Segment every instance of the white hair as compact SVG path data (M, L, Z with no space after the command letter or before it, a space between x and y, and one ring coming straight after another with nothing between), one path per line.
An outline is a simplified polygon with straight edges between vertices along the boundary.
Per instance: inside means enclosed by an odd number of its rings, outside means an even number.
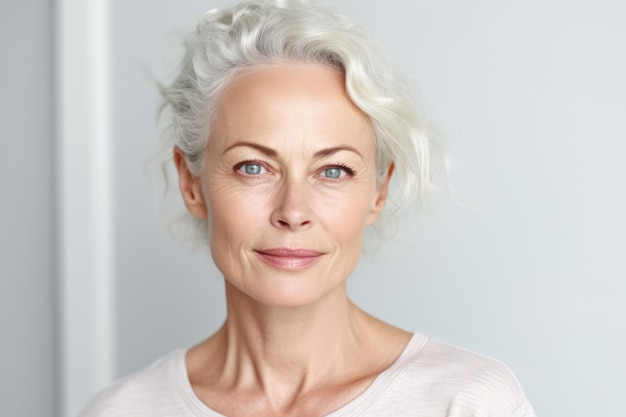
M414 193L420 203L427 190L434 187L436 159L443 160L443 153L429 123L420 115L403 79L391 65L374 37L363 29L353 24L338 13L303 0L247 0L228 10L211 10L200 18L194 31L185 42L186 50L179 73L171 85L159 86L163 99L161 110L167 116L162 136L162 147L170 164L172 147L177 146L185 153L187 165L193 175L199 175L203 168L206 146L221 93L233 78L242 71L258 65L285 62L320 63L338 68L344 74L346 90L350 98L371 120L375 134L377 175L379 182L384 179L390 164L394 164L394 181L397 194L391 212L398 208ZM207 223L194 218L188 212L182 220L186 225L186 233L207 243ZM375 226L379 232L390 227L382 218ZM387 208L382 217L389 217L391 211Z

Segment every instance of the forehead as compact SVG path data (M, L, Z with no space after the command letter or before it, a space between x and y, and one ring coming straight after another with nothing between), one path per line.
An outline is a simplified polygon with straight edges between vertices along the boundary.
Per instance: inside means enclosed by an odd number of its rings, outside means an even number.
M336 146L338 141L348 141L350 146L373 147L373 131L369 117L358 108L349 98L346 92L343 73L333 67L317 64L289 64L281 63L256 67L246 70L237 76L224 91L217 110L211 141L254 140L266 142L281 142L288 138L290 143L297 143L309 138L309 144L329 145Z
M325 99L338 94L349 100L344 87L345 82L343 72L333 66L313 63L282 62L270 64L253 66L239 71L227 88L225 94L231 97L242 92L250 94L273 91L279 92L289 91L302 98L317 99ZM314 84L316 88L307 88Z

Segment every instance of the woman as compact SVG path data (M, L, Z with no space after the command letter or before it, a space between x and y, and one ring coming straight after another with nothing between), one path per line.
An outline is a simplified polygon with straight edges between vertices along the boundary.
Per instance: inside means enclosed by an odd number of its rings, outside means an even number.
M208 239L214 261L226 280L227 318L222 328L200 345L170 354L138 374L122 380L96 397L81 415L86 416L452 416L534 416L513 374L498 362L389 325L360 310L347 297L346 281L358 261L364 230L378 221L388 197L390 178L396 175L402 199L415 192L419 198L432 183L432 164L438 153L434 142L397 79L368 35L330 11L301 1L245 1L232 10L211 12L202 17L187 45L187 52L175 83L161 89L171 118L167 135L178 174L180 190L195 228Z

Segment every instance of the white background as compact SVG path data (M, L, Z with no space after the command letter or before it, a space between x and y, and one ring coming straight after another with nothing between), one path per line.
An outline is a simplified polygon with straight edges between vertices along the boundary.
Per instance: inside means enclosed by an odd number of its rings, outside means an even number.
M418 217L408 217L401 227L402 236L366 258L351 278L350 291L356 302L374 314L409 330L427 333L444 340L501 359L514 370L539 415L577 417L615 415L621 412L626 370L626 304L625 236L626 72L626 4L616 1L473 1L318 1L332 5L370 28L388 46L391 56L411 77L424 109L446 134L455 163L454 181L457 203L448 198L433 198ZM153 80L171 81L182 53L181 39L202 12L230 1L109 1L108 27L109 105L111 209L106 220L110 226L109 285L112 315L105 362L113 378L138 370L175 347L188 346L210 335L224 319L223 286L207 255L180 248L170 240L157 208L159 193L144 163L156 149L155 110L159 100ZM39 289L31 278L41 273L4 260L20 230L2 237L4 270L27 304ZM48 361L48 379L62 381L67 391L82 385L81 393L62 397L69 416L102 381L81 381L82 374L69 372L71 363L55 371ZM30 215L9 210L7 202L19 200L24 190L3 187L2 217L22 215L26 235L35 236L38 225ZM20 150L14 136L34 135L15 125L2 133L2 153ZM19 357L25 368L11 370L12 379L35 371L34 353L26 350ZM12 328L30 328L39 320L28 315L11 320ZM77 319L60 318L66 324L88 325L93 318L87 313ZM9 90L18 97L36 84L24 76L20 89ZM50 296L31 311L48 318ZM2 316L14 314L17 303L2 306ZM76 365L95 366L88 358L76 358ZM49 148L38 146L29 151L46 156ZM55 234L51 218L44 218L44 228ZM58 273L43 282L66 282ZM4 345L2 355L18 354ZM12 184L3 168L2 181ZM31 249L49 255L51 249ZM14 411L12 415L39 415Z

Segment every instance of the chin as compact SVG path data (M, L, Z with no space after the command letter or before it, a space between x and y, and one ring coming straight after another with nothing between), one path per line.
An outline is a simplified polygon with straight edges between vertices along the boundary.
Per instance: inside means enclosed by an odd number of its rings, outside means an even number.
M319 277L296 276L286 277L266 277L267 281L266 285L255 285L256 288L249 287L245 288L237 286L236 291L245 296L250 298L259 303L268 307L285 308L299 308L313 305L339 290L340 285L322 285L319 281Z

